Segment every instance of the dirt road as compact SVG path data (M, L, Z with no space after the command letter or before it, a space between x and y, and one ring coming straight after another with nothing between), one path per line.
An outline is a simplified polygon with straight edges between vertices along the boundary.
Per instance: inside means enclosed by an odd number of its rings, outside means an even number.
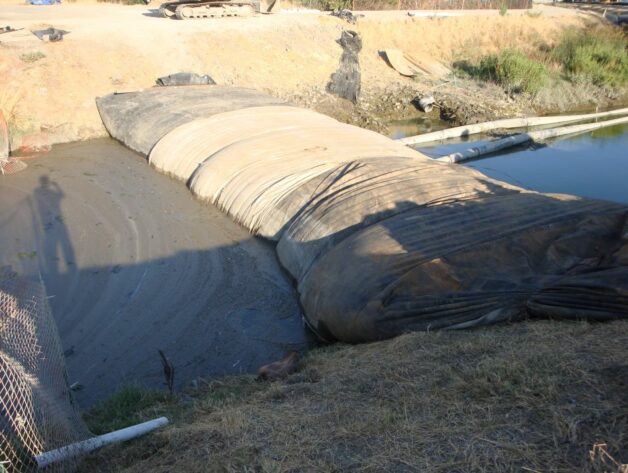
M7 264L26 272L41 270L66 353L70 379L85 386L77 395L83 406L110 395L121 382L130 381L157 387L162 386L163 378L157 349L162 349L175 365L177 385L197 377L255 371L260 365L281 357L286 350L305 347L306 337L292 285L278 265L273 248L251 236L216 209L195 201L185 186L153 171L140 156L107 138L82 144L60 145L49 154L29 162L28 170L9 176L0 176L0 267Z

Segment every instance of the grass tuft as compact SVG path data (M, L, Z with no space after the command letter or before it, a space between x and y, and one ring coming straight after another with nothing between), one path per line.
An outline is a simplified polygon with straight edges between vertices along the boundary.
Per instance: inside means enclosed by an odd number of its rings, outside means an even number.
M38 61L46 57L46 54L40 51L35 51L33 52L25 53L21 55L20 56L20 60L26 63L33 63Z
M544 65L531 59L518 49L507 49L497 54L486 55L481 58L478 66L470 66L467 64L466 72L472 76L487 81L492 81L502 85L510 93L518 93L522 92L533 93L537 92L546 82L549 76L547 70Z
M97 404L84 413L83 417L89 429L95 434L102 434L127 427L147 420L145 414L148 409L167 403L169 399L168 394L156 390L152 390L136 385L131 384L122 387L111 397Z

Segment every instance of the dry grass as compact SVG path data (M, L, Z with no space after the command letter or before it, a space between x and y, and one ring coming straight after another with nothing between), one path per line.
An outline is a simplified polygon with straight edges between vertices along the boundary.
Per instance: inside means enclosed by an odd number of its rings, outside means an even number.
M528 472L619 471L620 467L602 452L606 452L618 462L628 462L628 321L601 324L531 321L524 323L463 332L414 333L383 342L354 346L336 345L312 351L304 360L302 370L281 383L257 383L250 377L238 377L201 385L173 414L175 421L171 427L125 446L107 449L85 462L84 471L164 472L168 471L317 472L347 471L446 472ZM164 405L145 413L147 417L173 409ZM595 448L595 462L590 459L589 450L601 442L608 446Z
M25 95L23 87L10 85L5 87L0 87L0 110L3 114L9 129L9 136L12 142L16 136L20 135L31 128L31 123L25 114L22 110Z
M32 51L34 52L24 53L20 55L20 59L22 62L29 63L33 63L45 58L46 57L45 53L44 53L40 51Z

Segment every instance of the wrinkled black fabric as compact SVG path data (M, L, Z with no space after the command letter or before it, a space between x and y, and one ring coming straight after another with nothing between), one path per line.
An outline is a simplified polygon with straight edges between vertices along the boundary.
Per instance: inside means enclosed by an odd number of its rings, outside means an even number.
M338 10L334 10L331 14L341 19L346 21L351 24L356 24L358 19L365 16L361 14L357 15L350 10L346 9L340 9Z
M362 42L360 37L357 32L344 30L338 42L343 48L339 69L331 75L331 79L327 86L328 92L353 102L357 102L361 89L361 75L359 63L359 53L362 48Z
M31 31L41 40L55 42L63 40L64 35L70 33L67 31L54 28L50 27L50 28L42 30L37 30Z

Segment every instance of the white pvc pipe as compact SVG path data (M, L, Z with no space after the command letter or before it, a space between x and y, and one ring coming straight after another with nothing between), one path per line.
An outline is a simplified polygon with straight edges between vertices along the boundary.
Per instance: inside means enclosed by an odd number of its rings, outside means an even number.
M458 152L436 158L436 160L449 163L457 163L467 161L483 155L491 153L525 143L531 141L539 141L560 136L587 132L610 126L618 125L628 123L628 116L607 121L587 124L575 125L544 130L533 131L526 133L518 134L489 142Z
M457 152L435 158L436 160L449 163L457 163L467 161L478 157L522 144L534 140L527 132L523 134L518 134L485 143Z
M499 129L517 128L574 122L614 116L628 115L628 108L590 114L560 116L517 118L497 120L482 123L456 127L429 133L399 139L403 144L410 145L436 141L464 136Z
M61 461L87 453L112 443L126 441L138 437L163 426L167 425L170 421L165 417L161 417L156 419L105 434L79 442L62 447L58 449L42 453L34 457L40 470L54 463Z

